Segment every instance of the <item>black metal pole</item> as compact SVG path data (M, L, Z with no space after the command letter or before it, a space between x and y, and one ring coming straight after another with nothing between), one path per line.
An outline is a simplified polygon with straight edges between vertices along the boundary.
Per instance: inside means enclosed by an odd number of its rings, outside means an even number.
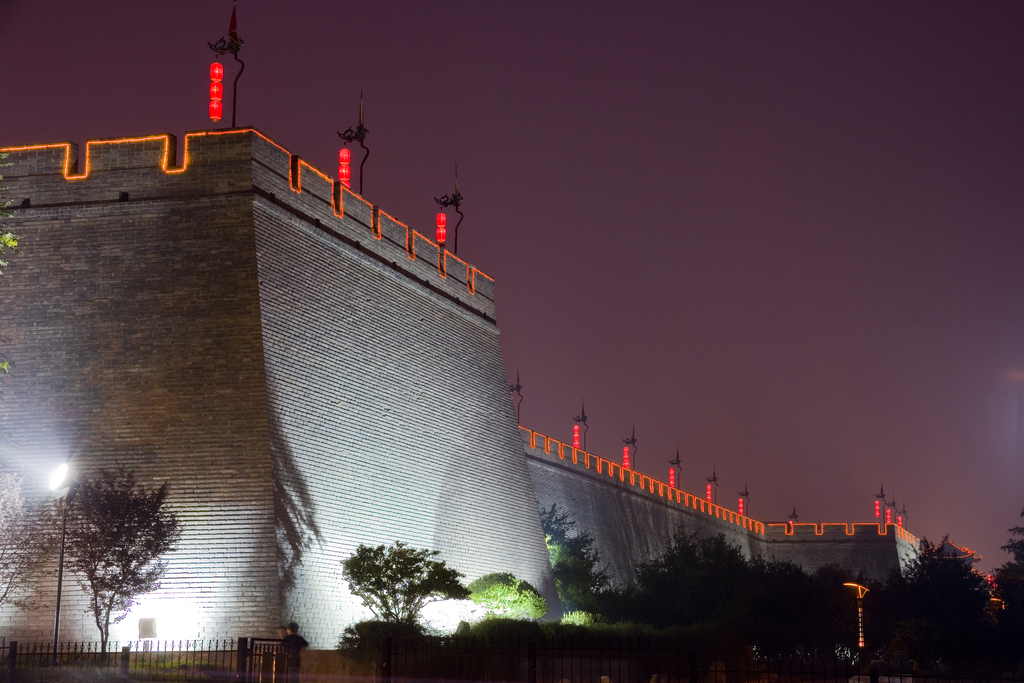
M233 55L235 60L241 64L241 67L234 80L233 87L232 110L232 128L236 128L236 117L237 95L237 83L245 67L244 62L237 57L237 51Z
M66 532L67 519L70 507L62 504L63 510L61 542L59 557L58 574L58 580L56 602L53 647L53 664L58 666L58 645L62 588L63 566L65 554Z

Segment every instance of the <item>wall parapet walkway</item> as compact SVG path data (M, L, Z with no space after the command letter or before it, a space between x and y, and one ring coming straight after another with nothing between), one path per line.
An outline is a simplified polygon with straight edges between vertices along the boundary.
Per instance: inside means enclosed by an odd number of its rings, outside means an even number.
M314 208L308 217L325 231L340 235L348 234L359 240L361 248L379 252L385 262L440 291L494 323L494 278L439 246L428 237L389 215L366 199L253 128L186 132L181 166L176 166L177 138L170 134L86 141L84 155L78 145L67 141L45 144L3 147L0 153L11 155L4 175L10 178L25 176L56 176L72 186L101 174L147 169L161 171L170 177L188 175L191 167L211 165L227 161L229 155L238 155L237 146L210 144L214 139L250 134L253 161L288 183L295 196L322 206L324 211ZM220 179L218 190L241 191L255 190L256 182L236 176L227 183ZM28 199L25 208L40 208L27 197L13 197L16 206ZM75 190L63 192L61 200L74 201ZM405 264L393 257L395 251L406 255ZM180 197L180 187L173 192Z
M598 474L606 474L612 481L617 480L622 484L645 491L653 497L657 487L657 497L665 502L682 506L692 513L700 512L761 535L765 534L765 524L658 480L617 463L574 447L524 427L520 426L526 442L533 451L543 450L546 455L550 455L553 449L559 460L564 461L568 457L571 464L581 466L586 470L593 469ZM538 440L542 445L538 446Z

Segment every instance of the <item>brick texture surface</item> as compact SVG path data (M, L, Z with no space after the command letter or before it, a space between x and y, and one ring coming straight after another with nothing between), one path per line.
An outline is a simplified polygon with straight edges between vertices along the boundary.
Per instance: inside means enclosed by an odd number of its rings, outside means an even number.
M367 615L340 578L340 562L360 543L406 542L434 549L471 579L490 571L510 571L555 593L530 480L502 367L491 280L352 193L256 132L189 135L181 152L185 169L175 168L177 146L170 136L13 150L5 174L6 196L29 205L10 221L24 248L0 283L4 350L17 366L3 386L2 421L8 440L7 465L36 483L68 455L80 473L123 463L153 486L166 481L186 532L162 588L112 633L114 638L134 638L138 616L174 617L200 637L272 636L280 623L295 619L314 646L332 647L344 626ZM52 625L52 604L32 614L0 609L0 630L9 637L44 639ZM81 591L66 576L63 639L96 638Z
M876 524L798 524L791 528L784 524L762 524L701 500L634 472L632 479L616 464L535 433L521 427L521 438L539 505L547 509L554 503L572 515L580 529L589 532L614 585L622 585L634 580L636 564L660 556L675 532L707 537L721 534L748 558L761 556L794 562L809 572L833 562L868 580L884 580L892 569L903 568L917 555L917 540L894 525L881 528Z

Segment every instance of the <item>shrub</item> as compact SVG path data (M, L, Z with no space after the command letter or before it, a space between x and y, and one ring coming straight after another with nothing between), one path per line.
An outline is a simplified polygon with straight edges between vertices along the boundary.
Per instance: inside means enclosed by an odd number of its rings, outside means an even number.
M546 601L532 585L507 573L488 574L470 584L471 599L489 610L491 618L501 617L515 619L539 619L549 610Z
M537 622L518 619L492 617L471 625L471 635L492 637L507 638L524 641L543 641L543 631Z
M583 611L566 612L563 616L560 623L567 625L585 626L586 627L607 623L605 619L599 615L596 615Z
M346 628L343 633L338 648L345 655L358 660L375 662L380 660L382 639L387 636L398 638L422 638L424 635L421 627L413 623L400 623L371 620L356 623Z

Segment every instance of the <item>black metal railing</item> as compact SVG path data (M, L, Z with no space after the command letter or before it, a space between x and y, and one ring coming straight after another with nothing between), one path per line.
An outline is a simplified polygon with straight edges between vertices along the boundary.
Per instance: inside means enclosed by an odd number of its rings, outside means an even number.
M1024 682L1024 676L1018 669L989 665L951 667L942 665L921 666L907 660L890 663L832 657L804 657L778 658L758 657L748 648L694 648L693 641L651 637L562 637L531 641L509 638L466 637L383 639L379 668L381 683L420 683L472 681L482 683L913 683Z
M237 655L236 640L185 640L173 641L141 640L127 643L113 642L108 644L106 653L97 642L61 642L55 654L52 643L19 643L15 641L5 642L6 655L3 670L3 683L20 683L107 680L114 675L141 681L159 681L180 682L236 679Z

